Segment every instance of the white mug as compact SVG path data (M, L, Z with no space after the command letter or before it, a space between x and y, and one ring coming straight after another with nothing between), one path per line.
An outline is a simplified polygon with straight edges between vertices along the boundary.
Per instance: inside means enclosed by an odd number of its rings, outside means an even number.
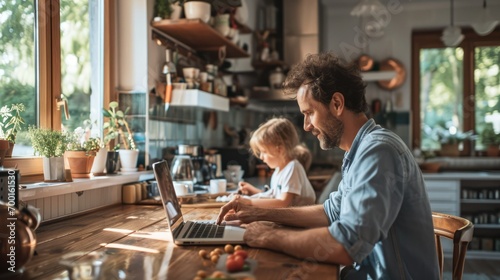
M211 180L210 181L210 190L209 188L210 193L214 194L219 193L225 193L226 191L227 183L226 179L213 179Z
M182 181L177 181L173 183L176 195L179 196L183 196L187 195L193 191L190 191L190 187L192 190L192 182Z

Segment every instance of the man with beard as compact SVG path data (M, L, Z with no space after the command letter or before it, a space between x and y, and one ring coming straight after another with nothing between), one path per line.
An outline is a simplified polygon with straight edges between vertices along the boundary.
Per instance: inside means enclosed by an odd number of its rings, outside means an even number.
M249 203L236 198L221 208L217 222L238 221L247 225L245 240L249 246L272 249L311 261L344 264L340 278L349 279L439 279L438 265L431 212L422 174L409 149L396 134L375 124L374 120L366 116L365 84L356 66L347 66L331 53L308 56L305 61L292 68L287 77L284 87L286 94L296 94L297 101L304 118L304 129L317 137L323 150L338 147L345 151L342 167L342 180L337 191L332 193L323 205L292 208L268 209L254 207Z

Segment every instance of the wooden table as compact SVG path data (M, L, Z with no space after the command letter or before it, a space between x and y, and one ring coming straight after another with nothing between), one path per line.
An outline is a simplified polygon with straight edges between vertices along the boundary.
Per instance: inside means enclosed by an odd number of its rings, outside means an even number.
M101 279L193 279L198 270L204 270L211 274L215 269L215 265L209 261L201 258L198 254L200 249L205 249L209 252L215 248L223 248L223 246L178 246L174 244L168 231L164 212L162 206L140 205L117 205L80 216L49 224L42 225L37 231L37 254L27 264L21 279L68 279L67 269L59 263L63 255L75 252L82 252L86 254L93 252L99 252L105 255L106 259L102 267ZM256 260L258 266L254 272L254 279L338 279L338 266L307 261L291 257L287 255L263 249L254 249L243 245L249 254L249 258ZM219 208L183 208L184 219L213 220L217 215Z

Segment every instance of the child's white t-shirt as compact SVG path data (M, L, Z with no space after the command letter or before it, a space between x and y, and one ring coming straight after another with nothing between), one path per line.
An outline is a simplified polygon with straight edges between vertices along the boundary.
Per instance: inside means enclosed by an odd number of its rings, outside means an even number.
M291 160L281 171L278 167L274 171L270 181L270 189L265 192L257 194L251 197L274 198L280 198L282 193L286 192L296 194L292 202L291 206L311 205L315 203L316 197L314 190L308 179L304 169L298 160Z

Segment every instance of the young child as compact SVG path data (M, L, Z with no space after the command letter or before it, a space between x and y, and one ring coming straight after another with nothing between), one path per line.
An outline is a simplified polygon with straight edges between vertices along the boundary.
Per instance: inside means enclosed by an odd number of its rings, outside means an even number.
M305 157L307 166L307 154L311 155L304 146L299 145L298 135L294 125L288 120L284 118L274 118L261 125L257 130L253 132L250 141L250 146L255 156L264 161L271 169L275 169L270 180L270 190L263 191L246 182L240 182L239 189L242 194L251 196L251 204L263 207L281 207L307 205L315 204L315 193L306 175L304 167L297 159L298 156ZM256 198L266 198L264 199L254 199Z

